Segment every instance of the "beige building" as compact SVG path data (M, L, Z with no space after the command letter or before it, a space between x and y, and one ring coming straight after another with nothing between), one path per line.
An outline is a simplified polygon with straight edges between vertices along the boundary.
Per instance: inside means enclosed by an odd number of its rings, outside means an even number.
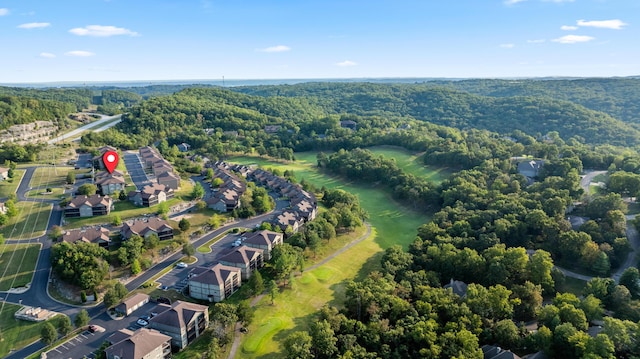
M105 349L106 359L167 359L171 358L171 337L154 330L142 328L134 332L127 329L121 329L110 336L106 339L111 345Z
M239 268L228 266L219 263L210 268L200 267L195 268L192 272L192 276L189 280L189 295L194 298L202 300L207 300L211 302L219 302L231 296L241 285L241 271Z
M219 262L224 265L240 268L241 272L241 279L245 280L249 278L253 271L263 266L263 250L255 248L251 248L245 245L239 247L234 251L227 255L219 259Z
M65 217L90 217L100 215L105 215L109 214L113 206L112 199L108 196L102 196L95 194L91 196L81 195L74 198L69 203L64 209L64 213Z
M264 260L271 260L271 252L274 247L283 243L283 234L277 232L265 230L254 232L246 235L246 239L242 242L246 246L263 250Z
M153 310L159 314L149 320L150 327L158 331L171 337L171 343L173 347L179 350L183 349L201 335L208 329L209 321L208 307L203 305L180 301L176 301L172 305L160 304Z

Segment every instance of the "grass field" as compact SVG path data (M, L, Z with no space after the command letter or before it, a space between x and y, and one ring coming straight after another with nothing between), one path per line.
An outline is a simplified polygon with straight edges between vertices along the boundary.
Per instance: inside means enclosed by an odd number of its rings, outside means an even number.
M38 323L14 319L14 314L21 306L6 303L0 304L0 305L3 309L0 313L0 333L2 333L2 340L0 340L0 357L4 357L8 355L11 349L17 348L21 348L40 338L40 332L44 323Z
M25 172L25 170L21 169L16 169L14 172L14 177L0 182L0 198L8 198L11 194L15 194L18 187Z
M369 214L369 222L373 228L371 236L313 271L304 271L303 275L295 279L292 288L285 288L276 298L276 304L272 307L270 298L263 298L256 307L255 319L243 341L242 349L238 354L238 358L280 358L280 342L293 331L307 328L307 324L315 311L327 303L340 307L344 294L345 281L362 277L379 267L379 261L382 250L398 243L405 248L415 239L417 227L429 220L430 216L411 211L397 203L385 191L372 187L347 183L339 178L320 173L315 167L315 153L296 153L298 161L290 163L276 163L253 157L233 157L228 162L255 164L287 170L293 170L298 181L303 178L318 187L340 188L358 196L362 206ZM275 318L278 323L268 321Z
M40 244L20 244L12 245L0 245L0 291L6 291L13 287L21 287L30 282L31 282L33 274L39 253L40 248Z
M28 239L37 237L43 235L47 226L51 210L51 205L47 203L37 202L19 202L15 204L19 212L16 217L12 218L0 229L0 233L7 239Z
M76 171L73 167L51 166L49 167L38 167L35 171L30 183L30 187L36 187L45 186L50 187L63 186L66 182L67 173Z
M40 189L34 190L27 192L26 196L30 198L41 199L62 199L64 196L64 187L55 187L51 188L51 192L46 192L46 189Z
M397 164L404 172L412 174L417 177L423 178L433 182L438 183L449 176L450 172L446 169L436 169L426 166L423 162L421 153L416 154L399 147L391 146L377 146L368 148L367 149L377 155L381 155L386 158L394 158Z

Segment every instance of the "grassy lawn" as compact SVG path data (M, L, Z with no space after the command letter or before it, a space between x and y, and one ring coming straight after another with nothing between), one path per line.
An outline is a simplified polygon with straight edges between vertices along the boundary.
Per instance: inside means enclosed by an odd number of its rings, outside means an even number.
M79 146L74 143L66 143L64 144L50 145L43 148L37 155L37 161L45 163L50 163L55 162L56 164L65 163L70 160L78 158L75 149Z
M51 210L51 205L47 203L37 202L17 202L16 206L18 210L18 214L15 218L10 218L6 225L5 225L0 229L0 233L7 239L29 239L43 235L47 226Z
M19 244L15 245L0 245L0 291L6 291L13 287L21 287L31 282L41 245L39 244Z
M249 333L244 337L242 347L238 354L238 358L280 358L280 343L291 331L306 329L312 314L326 303L340 306L344 297L344 288L346 281L362 277L379 267L379 261L382 250L398 243L405 248L415 239L417 227L431 219L428 214L411 211L397 203L384 191L373 187L347 183L341 179L318 172L315 166L315 153L296 153L297 162L285 163L277 163L254 157L232 157L229 162L248 164L255 164L287 170L293 170L298 181L303 178L318 187L340 188L359 196L362 206L369 214L369 222L373 228L371 236L313 271L304 271L303 275L295 279L292 288L285 288L275 299L276 304L272 307L270 298L265 297L258 303L254 322L249 328Z
M64 188L60 187L51 188L51 192L47 192L45 189L40 189L29 191L26 196L30 198L43 199L60 199L64 198Z
M0 315L0 331L2 334L2 340L0 340L0 357L4 357L9 354L11 349L19 349L40 338L40 332L44 323L38 323L14 319L14 313L21 308L20 306L4 303L3 309Z
M50 167L42 167L36 168L35 172L31 180L30 187L36 187L45 186L50 187L63 186L66 182L67 173L77 171L72 167L52 166Z
M423 178L433 182L438 183L449 176L450 172L446 169L442 169L430 167L424 164L422 158L422 153L414 153L400 147L390 146L378 146L366 148L377 155L381 155L386 158L394 158L397 164L404 172L412 174L417 177Z
M565 283L558 288L558 292L569 292L574 294L578 296L581 296L585 286L586 286L586 282L582 280L575 278L566 276Z
M14 177L0 182L0 198L8 198L11 194L15 194L25 172L25 170L21 169L16 169L14 172Z

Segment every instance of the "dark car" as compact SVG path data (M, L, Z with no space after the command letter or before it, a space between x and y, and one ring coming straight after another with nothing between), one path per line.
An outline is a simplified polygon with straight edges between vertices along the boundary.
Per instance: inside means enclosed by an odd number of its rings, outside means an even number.
M169 298L163 297L159 297L157 300L158 303L168 304L169 305L171 304L171 300Z

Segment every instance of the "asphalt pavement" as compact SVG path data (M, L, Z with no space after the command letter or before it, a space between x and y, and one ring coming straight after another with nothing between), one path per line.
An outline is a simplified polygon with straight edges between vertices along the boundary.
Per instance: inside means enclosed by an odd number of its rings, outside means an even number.
M131 178L138 190L140 190L145 186L151 184L151 182L148 178L145 172L139 157L137 153L128 152L124 152L123 157L125 164L127 170Z

